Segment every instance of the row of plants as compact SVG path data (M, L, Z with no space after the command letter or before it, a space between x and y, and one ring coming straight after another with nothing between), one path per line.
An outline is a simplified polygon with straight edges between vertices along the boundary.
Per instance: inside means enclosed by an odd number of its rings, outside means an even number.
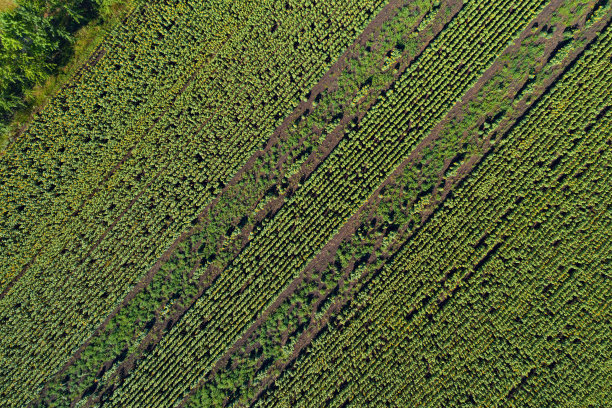
M605 297L609 284L601 270L609 260L609 212L608 175L610 99L604 88L609 72L609 29L597 42L504 138L415 237L409 241L372 281L364 286L318 338L307 348L259 402L259 406L373 405L482 405L539 406L547 404L603 403L605 396L601 391L602 363L608 357L598 342L606 342L603 320L608 313Z
M527 29L519 42L520 47L511 49L498 59L504 63L479 91L472 102L464 103L465 108L445 123L443 129L438 131L438 138L426 146L416 158L412 159L400 177L380 190L378 200L364 208L360 217L360 225L335 249L336 255L325 269L318 259L313 260L317 267L287 295L281 295L285 300L275 308L261 325L261 329L254 332L224 361L221 370L211 374L193 398L192 403L220 405L240 400L241 404L255 395L262 383L269 383L283 370L283 365L293 358L296 343L303 347L310 337L325 325L331 311L350 297L354 285L361 280L363 270L378 267L394 252L393 248L406 239L419 226L426 208L438 200L440 186L459 181L454 177L461 160L468 154L472 158L483 155L485 143L493 132L498 132L501 119L515 114L510 107L513 97L508 95L508 89L520 89L530 73L542 71L550 55L543 55L543 49L553 50L558 39L542 39L537 30L552 14L542 13L533 30ZM572 26L585 15L572 15L572 20L563 22L566 27ZM533 96L528 93L522 101ZM542 83L543 77L533 84Z
M172 328L134 373L126 380L122 397L115 397L115 404L127 404L142 396L135 393L145 379L171 377L171 401L208 371L227 346L237 338L299 273L303 267L335 233L340 226L368 197L390 170L408 155L422 134L403 145L401 128L387 128L379 137L378 145L371 135L378 128L403 120L405 107L411 106L410 112L417 112L425 104L438 119L444 114L439 105L435 111L423 94L431 92L441 84L428 84L428 69L438 69L429 63L434 54L426 50L396 83L392 91L388 91L383 101L370 110L358 128L348 132L326 160L277 213L273 221L264 225L261 233L255 234L247 247L217 279L211 287ZM444 30L427 48L438 49L441 44L462 43L465 47L481 48L474 42L458 41L464 35L477 35L483 28L474 17L474 33L468 31ZM507 32L497 33L489 51L497 55L513 35L523 27L531 15L530 11L524 14L515 13L509 17L523 22ZM455 98L447 98L443 105L448 109L483 71L467 74ZM482 12L486 21L487 10L478 11L478 5L467 4L457 18ZM394 111L398 118L388 118L380 114L386 105L391 106L389 117ZM206 357L180 359L181 365L174 363L176 356L184 354ZM423 134L432 127L433 116L423 123ZM444 70L445 80L454 84L456 78ZM358 167L365 173L361 180L353 179ZM415 99L413 104L401 101L408 93ZM361 188L348 190L358 181ZM148 390L149 396L153 397L156 390ZM187 385L175 386L175 380ZM481 58L490 59L483 51ZM410 76L418 71L417 79ZM492 34L480 33L486 38ZM448 26L453 28L454 19Z
M70 177L57 183L66 194L50 192L65 215L65 220L41 198L37 204L44 207L53 225L45 225L44 219L39 219L36 228L46 235L28 234L28 239L35 242L29 250L39 248L24 274L3 299L3 308L13 327L12 334L5 337L7 344L19 331L16 326L45 321L45 331L28 332L29 341L21 340L26 347L12 352L10 357L30 362L11 369L40 382L65 363L71 354L94 330L178 235L195 220L198 213L238 167L254 150L255 136L261 144L312 84L351 41L350 34L359 32L381 2L374 1L349 8L337 6L327 12L313 4L279 2L260 4L256 13L245 5L234 20L242 37L216 39L220 32L204 24L211 21L204 12L211 4L201 5L199 12L193 4L177 5L178 15L175 23L146 19L147 24L157 26L157 33L180 24L177 31L196 39L200 27L203 35L212 31L218 48L213 59L194 54L194 50L182 53L181 57L203 58L199 63L187 67L189 74L173 84L174 97L165 96L156 101L162 106L140 108L152 100L131 96L146 121L126 122L120 134L128 135L109 148L120 156L107 179L101 169L109 169L101 163L114 161L103 157L109 150L95 152L83 171L76 171L79 187L85 182L81 176L98 178L92 192L80 191L78 200L71 206L68 200ZM244 145L231 136L233 123L206 119L206 115L243 116L250 110L254 110L244 122L250 126L244 132ZM136 47L147 49L166 46L178 53L191 42L163 37L138 45L138 38L133 39ZM244 86L238 87L228 81L232 77L241 82L253 82L262 94L269 92L272 100L268 103ZM286 71L300 76L295 81L283 76L267 80L259 75L267 70L279 73ZM312 31L297 48L285 46L299 34L295 27ZM219 151L209 156L201 147L216 144L233 149L236 153ZM84 162L54 153L51 160L62 162L67 166ZM261 64L260 43L267 44L273 57ZM270 9L282 15L283 24L273 31ZM194 106L203 106L202 94L209 94L211 108L200 114ZM207 91L209 86L224 92L235 89L236 95L217 95ZM206 186L212 176L211 187L194 197L199 182ZM311 30L310 24L319 19L327 22L317 30ZM136 70L146 69L133 61L129 55L125 60ZM88 149L71 140L80 155ZM172 55L164 55L159 62L176 61ZM211 125L197 133L200 120ZM239 59L258 55L249 65ZM31 392L38 392L38 386L23 385ZM98 104L101 100L90 95L89 103ZM53 149L61 149L61 141L54 140ZM325 40L326 48L321 50L318 38ZM243 102L242 112L235 110L237 102ZM216 131L227 133L217 142ZM149 75L149 82L161 74L157 72ZM12 380L18 385L20 376L16 374ZM145 33L132 27L132 33ZM97 76L97 87L104 79ZM45 138L53 133L46 128ZM56 273L70 270L70 275ZM233 14L237 9L225 7ZM83 87L92 86L86 80Z

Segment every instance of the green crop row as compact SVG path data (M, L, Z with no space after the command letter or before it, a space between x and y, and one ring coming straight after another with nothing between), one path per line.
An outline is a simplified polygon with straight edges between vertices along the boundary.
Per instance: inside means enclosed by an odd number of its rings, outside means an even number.
M246 249L226 271L222 273L211 288L171 330L126 382L123 399L116 398L116 404L126 404L143 397L135 393L144 379L170 377L173 384L179 381L187 387L207 371L215 360L224 350L223 344L231 344L250 322L265 308L333 234L342 222L355 211L418 140L417 136L401 139L401 129L385 127L385 123L397 123L392 114L398 115L400 120L405 118L403 106L411 106L410 112L419 112L419 108L424 105L433 112L434 108L423 94L439 87L439 83L429 84L428 70L440 68L431 63L434 53L426 51L407 72L413 75L418 68L418 78L406 74L399 79L393 92L388 92L385 101L368 112L362 127L346 135L327 159L277 214L275 220L263 226L262 232L255 236ZM466 16L474 16L471 27L475 32L454 30L454 19L429 48L437 50L441 44L456 44L474 51L473 61L481 66L479 58L490 64L491 54L497 55L531 16L533 12L501 14L497 10L490 11L500 20L506 17L515 24L496 34L485 32L479 20L487 20L489 10L478 10L478 4L472 3L466 5L460 14L462 23ZM455 85L456 98L448 98L440 105L447 109L470 85L483 70L473 70L466 75L461 87L454 81L457 76L445 70L443 78L446 82ZM350 186L355 184L354 176L356 168L362 168L367 179L359 180L363 189L349 191ZM173 364L167 358L183 353L209 357L197 360L187 357L181 360L181 364ZM460 41L463 35L490 40L490 49L486 50L477 45L477 41ZM370 135L375 132L374 126L385 131L379 136L380 144ZM433 117L422 122L423 132L432 126ZM385 104L393 107L387 115L380 114ZM438 105L435 115L438 119L444 113ZM402 99L408 96L414 98L413 105ZM171 385L172 392L179 394L181 388ZM346 197L342 201L332 198L339 195ZM507 11L511 9L510 3L504 3ZM200 366L197 371L185 367ZM493 18L491 27L497 27ZM341 169L348 174L338 174ZM151 397L154 390L148 390Z
M530 72L543 70L546 60L543 49L552 49L557 41L551 38L541 39L536 30L526 33L527 37L520 42L521 47L499 57L506 64L480 90L472 102L454 119L448 122L440 133L439 138L424 149L419 171L408 166L401 177L391 185L387 185L380 193L381 201L363 210L363 224L338 248L334 263L318 274L316 270L313 275L302 281L292 294L267 317L260 330L256 331L238 351L232 354L226 365L206 382L203 387L193 398L193 403L205 406L210 403L219 404L226 398L234 401L239 398L252 398L263 381L279 372L284 362L290 358L295 344L303 345L312 327L321 328L328 317L327 312L337 302L345 299L345 294L353 284L359 285L363 278L361 272L375 259L377 265L383 264L385 257L382 251L389 251L390 243L402 240L420 224L421 216L417 208L424 200L416 201L420 196L429 191L437 180L439 174L448 172L448 163L459 163L456 159L469 151L473 158L482 147L484 135L499 131L496 126L503 118L511 115L512 100L507 97L508 90L525 82ZM567 21L562 21L566 28L577 23L589 9L585 9L584 14L574 15ZM426 159L435 153L438 157L434 159ZM540 30L545 21L539 20ZM527 99L532 95L520 94ZM494 122L489 119L500 116ZM376 265L369 265L368 269L372 269ZM354 275L357 280L351 284ZM488 131L483 132L483 124Z
M605 336L601 322L610 313L603 294L609 291L609 283L601 272L609 252L610 200L607 192L610 118L610 95L604 90L609 75L610 30L598 42L505 138L498 147L429 221L421 232L406 244L381 273L310 347L260 401L260 406L338 406L348 402L360 406L372 404L447 406L467 404L537 406L555 401L559 404L589 400L597 406L603 402L597 371L606 359ZM579 349L584 363L572 362ZM581 371L575 375L568 372L568 366Z
M84 341L137 280L154 262L220 188L280 122L344 48L369 19L376 7L374 2L349 8L337 6L327 11L316 4L299 3L261 3L257 10L242 9L237 19L240 37L219 41L219 49L198 64L185 63L196 75L190 74L175 91L175 97L159 97L162 106L140 111L150 121L150 126L138 122L124 123L117 135L130 134L129 126L140 128L140 136L127 136L103 151L84 155L85 147L74 153L92 161L62 156L62 143L56 139L52 146L61 153L44 152L55 161L71 166L82 162L86 168L73 170L80 177L98 177L94 183L82 178L74 182L79 186L98 186L99 190L69 190L71 176L49 174L65 191L54 189L49 193L62 209L57 210L43 199L38 201L40 214L36 224L44 237L30 231L29 238L37 244L29 246L20 241L17 246L39 254L3 300L2 310L11 323L11 333L3 337L3 343L13 343L15 336L30 336L26 348L12 350L8 359L18 359L24 363L12 368L10 388L24 387L31 393L36 392L41 382L63 364L74 349ZM130 150L124 161L104 157L104 152ZM264 23L276 13L283 23L273 31ZM86 114L72 116L70 126L81 131L90 127L77 121ZM234 129L228 119L232 117L249 117L242 122L244 129ZM265 43L274 57L262 62L260 43ZM194 106L207 106L201 94L210 95L209 108L200 113ZM170 28L187 18L179 12L179 19L160 25ZM255 87L262 94L267 93L271 99L268 103L251 91ZM195 200L192 193L200 185L208 187ZM216 154L206 154L204 147L216 145ZM197 34L197 30L178 27L179 32ZM74 194L79 198L71 205L66 194ZM242 131L242 142L231 136L236 131ZM178 48L176 39L170 39L168 47ZM3 265L18 266L17 257ZM18 381L27 374L33 384ZM276 72L276 77L266 78L261 73ZM113 168L108 180L104 180L104 171ZM25 330L37 321L39 330ZM210 22L204 11L200 10L202 21ZM49 138L54 133L45 128L45 140ZM107 135L116 133L110 128L100 132ZM45 213L54 225L44 224ZM237 45L247 47L236 55ZM309 25L314 22L320 27L314 31ZM14 162L12 150L5 157ZM237 87L231 81L240 81L244 86ZM70 275L58 274L57 271L71 271ZM69 143L78 144L79 138L72 138ZM36 138L34 126L28 134ZM199 21L190 17L189 25ZM236 58L245 57L238 66ZM33 223L37 216L29 213Z

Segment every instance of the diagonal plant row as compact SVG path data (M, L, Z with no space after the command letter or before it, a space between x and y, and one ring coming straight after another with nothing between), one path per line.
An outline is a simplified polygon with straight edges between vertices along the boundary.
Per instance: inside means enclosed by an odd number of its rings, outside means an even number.
M191 251L195 251L199 253L211 253L216 250L221 252L215 253L216 260L214 264L217 264L222 256L225 256L227 260L230 260L231 251L226 251L227 247L225 247L220 250L217 241L223 242L224 239L214 238L215 234L223 233L220 226L224 225L223 230L228 227L232 228L226 233L228 237L236 238L234 233L230 234L231 230L235 227L231 226L232 219L228 218L227 214L239 214L246 209L248 205L254 205L258 203L252 199L259 200L261 205L262 194L267 190L269 192L276 182L279 189L286 183L286 178L292 174L284 174L283 178L276 175L271 180L261 181L250 188L248 183L252 183L255 178L264 177L268 169L272 166L273 161L280 160L279 165L284 168L294 168L296 164L291 162L292 158L298 159L305 154L297 152L309 151L313 148L308 142L306 145L300 145L300 150L291 152L290 154L275 150L275 145L266 157L263 164L259 163L259 167L262 172L259 176L253 169L249 170L249 178L240 181L240 184L232 187L218 204L218 209L211 209L211 213L215 216L208 215L206 224L201 231L196 234L199 238L192 236L190 241L185 244L186 248L180 251L174 262L164 265L164 269L169 270L173 277L170 288L166 285L161 294L159 285L154 282L164 280L165 274L160 274L156 275L154 281L146 292L140 294L125 308L121 310L121 314L134 316L134 313L139 316L137 322L140 321L140 326L146 326L144 330L147 332L152 332L153 336L149 336L145 338L144 346L147 342L155 341L155 338L163 333L156 333L155 326L159 326L161 331L167 325L167 321L171 324L174 318L167 315L168 309L174 308L177 313L181 313L184 303L189 301L189 298L195 295L189 290L185 289L183 285L189 285L194 283L188 279L186 274L189 270L189 267L184 273L180 271L184 266L184 261L182 258ZM349 80L345 79L339 82L342 88L340 94L334 90L334 97L336 101L330 100L331 96L327 95L321 99L317 97L318 102L315 111L316 115L310 116L308 120L300 124L302 131L305 124L309 129L314 121L328 120L333 124L336 120L332 117L334 104L346 99L347 86L351 84ZM96 363L91 360L92 355L94 357L98 356L98 361L100 361L100 356L106 356L106 352L101 351L99 347L107 347L104 342L109 342L105 339L116 339L122 335L117 333L117 330L125 335L132 335L133 329L132 325L127 323L134 320L132 319L128 321L121 320L123 327L119 328L115 328L114 323L110 322L110 329L106 332L102 338L95 338L93 347L98 351L95 353L88 352L88 357L90 366L95 367ZM129 354L121 353L121 347L111 342L109 345L113 347L113 351L114 355L121 355L120 359L127 358L128 362L132 358ZM160 307L164 305L168 298L173 299L170 303L164 310L163 316L159 316L159 305L154 318L152 315L155 305L161 303ZM286 141L278 146L285 151L290 150L296 150ZM260 193L253 196L244 194L245 190L252 191L254 188L259 189ZM387 38L384 46L393 48L396 44ZM116 366L117 358L113 362L113 369L116 374L118 368L124 372L124 368ZM414 12L414 9L405 9L402 15L406 16L408 12ZM82 362L73 368L82 372ZM142 339L142 332L135 340L139 343ZM325 132L321 135L329 140L330 135ZM153 318L152 326L144 323ZM144 351L142 343L139 347L140 353ZM349 117L342 120L346 123L352 118ZM190 251L188 248L194 242L196 243ZM106 379L110 371L104 370ZM381 55L381 66L384 59ZM317 153L316 159L321 160ZM363 71L358 74L363 77ZM194 272L193 270L189 274L190 277ZM305 177L303 172L300 177ZM326 107L322 111L320 107ZM243 230L249 226L243 226ZM140 333L137 329L134 333ZM97 386L103 383L97 382ZM366 57L366 62L370 60ZM295 139L290 140L295 143ZM300 174L295 174L295 176L300 176ZM152 299L155 303L150 303ZM182 278L183 283L179 282ZM237 218L234 223L238 222ZM178 269L177 262L179 263Z
M185 164L171 159L185 154L178 151L183 146L193 146L197 140L168 142L166 157L158 157L167 163L152 161L151 177L138 177L145 164L144 157L155 159L150 150L159 140L154 131L130 160L138 160L140 167L131 161L124 173L117 173L107 187L116 185L112 191L118 197L133 188L130 179L138 181L146 192L135 191L133 200L127 200L129 211L119 217L121 222L107 210L114 207L107 200L110 196L101 194L94 200L97 206L106 209L107 221L92 215L93 207L84 207L82 215L87 222L99 223L103 228L90 228L86 238L78 224L79 217L73 217L75 230L81 230L78 235L85 241L93 240L93 250L87 245L78 245L79 239L75 240L72 248L53 247L63 256L52 257L53 251L37 258L37 262L28 272L28 280L17 284L11 291L11 297L3 299L6 313L11 310L9 318L13 325L13 336L16 331L14 325L28 326L35 321L48 323L46 332L41 332L41 327L28 331L29 341L22 341L30 349L12 350L8 357L17 358L19 353L27 354L29 363L13 368L28 374L35 382L49 374L48 368L63 364L70 346L79 345L120 299L127 289L138 278L137 274L151 266L151 250L160 251L162 246L142 241L136 244L119 239L131 229L134 235L170 241L176 237L184 226L179 220L172 224L173 228L163 235L154 230L146 232L152 225L143 222L153 213L163 219L149 219L157 227L167 227L164 216L169 220L180 211L181 214L196 213L203 204L201 201L188 199L184 194L194 180L183 180L183 190L179 189L174 178ZM299 86L288 87L284 78L278 78L276 82L270 80L287 99L280 98L267 108L271 116L259 115L257 120L267 120L271 130L279 119L275 119L274 112L284 117L287 101L295 100L302 89L310 88L311 84L303 83ZM334 18L329 21L337 25L345 24L357 31L374 9L374 4L361 4L352 8L356 18L347 18L350 14L342 7L331 10ZM345 30L333 30L338 35L334 38L328 36L325 30L319 30L318 34L330 38L324 49L306 52L310 60L315 55L328 55L331 49L339 53L347 42ZM193 87L199 83L205 85L211 81L197 77L179 97L179 103L155 125L161 129L168 117L183 111L188 94L199 98ZM257 30L244 30L253 35L272 35L286 43L286 33L295 34L292 27L279 27L272 32L263 25ZM162 186L173 186L173 192L184 206L189 202L196 210L178 207ZM325 70L326 64L306 64L314 75ZM267 137L267 128L256 129L257 122L251 129L263 137ZM248 69L249 65L243 65L245 73L258 78L258 71ZM164 204L168 209L164 211L158 199L165 197L169 199ZM32 376L32 370L45 370L39 377ZM27 285L35 276L39 287ZM58 275L60 270L72 270L70 275ZM31 306L35 301L42 309L32 311ZM91 259L86 263L81 263L83 253ZM215 69L233 62L230 57ZM305 26L309 20L301 16L300 23ZM267 69L257 61L253 61L253 66ZM191 154L189 160L197 161L200 156ZM69 289L61 291L63 297L58 299L59 287ZM37 387L21 383L33 392ZM286 48L288 54L298 52L293 48ZM286 2L282 2L283 14L291 11L285 9ZM94 231L102 231L102 237L95 237ZM37 359L44 359L46 364L36 364ZM193 122L188 118L182 118L184 124ZM306 75L304 81L311 81L315 78ZM235 142L228 137L226 144L230 145ZM278 63L278 59L270 59L270 64ZM177 132L185 132L185 128L177 127ZM318 7L310 7L311 12L318 11ZM13 376L14 381L17 385L19 376ZM286 97L287 89L294 95ZM11 337L2 337L7 342L11 341ZM224 124L218 123L214 129L220 128ZM64 231L69 234L70 229L64 226ZM257 20L258 15L254 14L250 18ZM106 242L112 244L102 245L101 238ZM319 43L313 41L314 46L321 47ZM98 272L94 275L90 274L91 269ZM114 287L105 283L113 281ZM214 66L217 57L209 66ZM243 94L246 89L238 88ZM237 102L228 97L229 102ZM227 165L237 166L236 162ZM311 17L322 18L316 14ZM283 19L288 23L293 20ZM146 198L149 202L141 203ZM17 305L17 312L12 310ZM245 148L244 155L249 154ZM125 259L126 254L132 257ZM109 223L111 228L105 228Z
M360 226L338 234L349 238L331 248L327 245L306 269L311 271L305 279L290 286L276 301L268 318L253 326L233 348L234 352L219 362L224 366L221 372L214 372L193 400L205 401L221 401L226 397L233 399L256 391L259 383L269 382L295 354L294 344L304 347L316 332L322 328L331 311L337 310L350 294L354 284L349 277L357 274L359 282L364 280L359 275L365 266L375 261L379 266L392 250L391 242L400 242L418 225L424 211L424 201L435 203L438 188L447 179L443 195L447 194L451 184L457 182L456 174L460 160L469 150L473 161L487 138L479 137L504 127L503 114L508 108L507 88L520 88L520 82L525 82L530 70L541 71L551 56L549 52L536 60L535 56L544 49L553 50L560 39L544 39L539 31L528 28L514 47L504 54L494 66L482 76L485 83L473 97L475 104L470 103L466 111L449 121L443 120L444 127L435 131L435 141L425 140L428 144L417 157L411 159L410 163L420 163L418 172L408 167L402 177L380 189L379 196L383 201L372 203L361 214L356 214L351 218L361 218ZM552 14L545 9L531 26L545 26ZM562 29L583 20L588 10L583 15L571 16L572 20L563 22ZM322 267L335 260L326 254L332 250L337 252L334 266ZM426 158L436 151L440 157L434 160ZM456 135L462 135L466 128L470 131L458 142ZM462 105L467 106L468 102L464 101L453 109L459 111ZM270 378L266 378L264 366L269 366ZM533 66L523 64L525 57L532 61ZM433 198L424 197L430 190L434 191ZM439 176L438 187L431 187ZM517 115L510 109L506 116ZM557 1L554 7L558 9L562 3ZM539 79L532 84L539 84L543 79ZM527 92L526 99L534 96ZM257 331L259 324L266 326ZM484 125L489 131L483 132Z
M184 372L174 372L179 365L172 366L163 356L157 355L168 349L175 349L171 342L177 342L175 354L184 349L197 356L218 355L221 350L205 350L213 344L222 344L233 341L248 321L253 319L266 304L271 301L306 262L334 232L335 226L353 212L354 205L359 206L367 196L358 196L372 191L388 171L375 165L378 160L392 168L400 159L405 149L414 145L423 130L417 129L414 137L384 139L392 130L381 128L385 132L379 136L382 143L372 146L371 138L365 137L373 131L367 121L362 128L346 135L313 177L309 178L291 199L292 207L283 207L274 218L284 220L280 227L272 223L263 226L262 233L255 236L246 249L227 271L220 275L209 294L203 295L185 317L179 321L144 362L146 368L140 368L135 372L140 377L155 375L172 377L186 385L199 373L185 369L186 364L194 364L187 360L180 361ZM387 98L368 113L378 114L385 104L394 108L414 105L413 113L432 108L429 101L420 94L407 91L417 89L425 93L430 91L427 69L435 69L430 62L433 52L426 51L399 80L393 90L387 94ZM467 41L460 44L464 47L474 47L474 67L480 67L479 56L488 62L491 58L483 52L499 53L516 32L486 33L475 21L488 18L486 14L480 18L477 13L488 13L469 3L460 13L460 23L466 22L471 15L474 32L469 34L487 38L493 50L484 50ZM371 164L363 184L363 191L356 191L338 206L329 208L331 191L342 194L347 192L346 188L334 184L345 183L351 185L351 177L333 173L339 169L352 173L355 167L367 170L360 162L367 159ZM507 16L493 9L492 21L509 17L513 24L523 26L532 14L511 13ZM459 43L456 30L445 30L429 47L438 50L439 44ZM468 71L461 88L455 86L456 98L448 98L447 107L465 91L482 71ZM277 237L291 236L291 231L309 230L311 235L293 243ZM127 398L142 398L130 384L138 384L132 375L126 382ZM241 311L241 316L226 315L220 304ZM233 329L220 333L214 327L222 322ZM422 127L431 128L432 117L426 116ZM414 104L401 101L407 95L414 97ZM134 400L116 398L117 403L126 404ZM171 385L172 392L179 396L180 388ZM258 299L254 304L246 300L256 295ZM198 365L204 368L207 363L200 358ZM376 124L389 120L382 115ZM254 289L241 291L244 284ZM368 149L368 158L360 154ZM323 230L314 225L326 225ZM362 143L361 138L371 139ZM401 121L405 117L402 108ZM199 340L207 336L207 342ZM309 208L300 209L307 203ZM156 366L147 366L154 361ZM194 333L192 341L189 332ZM150 398L154 390L149 390ZM224 317L216 316L223 312ZM269 295L263 294L264 288ZM424 68L418 71L416 66Z
M369 377L367 372L351 372L348 366L368 367L368 372L380 374L382 364L388 370L393 361L403 363L404 376L393 370L388 378L397 377L405 389L403 402L389 401L393 404L457 404L459 401L442 401L450 395L440 392L440 384L450 380L433 377L432 366L447 367L445 359L431 360L430 364L400 356L395 352L412 353L415 346L450 353L444 341L459 340L472 350L479 333L470 333L468 338L457 336L453 330L441 330L434 340L441 343L439 350L431 342L417 343L418 336L429 337L425 329L432 322L439 322L436 312L442 310L454 313L450 305L461 291L473 288L466 285L490 265L504 247L508 237L520 231L538 235L543 223L566 220L563 228L573 229L580 223L585 231L609 231L605 226L593 227L595 221L609 225L609 199L601 188L594 187L594 201L589 203L582 192L586 188L605 184L605 156L609 142L609 94L600 86L575 92L577 83L603 84L609 73L609 62L599 58L609 54L609 31L592 54L588 54L575 65L560 85L537 104L537 109L504 139L501 146L453 196L416 237L407 244L363 295L359 295L351 308L346 308L328 332L322 334L296 364L297 369L286 374L278 385L279 390L271 390L262 405L285 406L299 394L301 403L308 404L308 398L300 389L320 400L329 396L312 384L322 384L315 379L326 370L343 370L341 375L326 371L325 376L348 384L330 407L354 396L356 404L372 402L359 397ZM565 266L574 253L595 258L607 239L593 234L596 245L578 240L577 244L591 249L581 252L555 250L565 236L557 223L550 226L552 245L540 245L565 258ZM580 217L572 213L563 194L585 197L578 201ZM490 384L481 384L473 398L491 397ZM541 118L546 118L546 138L531 137L541 134ZM488 328L473 321L473 325L485 334ZM451 365L447 375L464 372ZM409 341L401 350L395 338ZM390 388L384 387L386 399L393 395ZM479 289L483 295L491 292L491 287ZM349 375L359 375L359 381L349 381ZM473 314L459 312L456 316L466 317ZM380 331L368 327L375 322ZM429 353L415 349L414 355ZM426 386L432 391L416 392ZM344 342L344 346L323 343ZM453 353L454 359L466 353ZM475 361L482 354L474 351ZM356 357L370 364L357 363ZM509 291L519 297L521 291ZM515 372L510 378L521 379ZM394 308L384 306L394 301ZM465 298L479 300L478 295ZM503 297L496 302L507 303ZM533 245L539 245L540 235ZM524 227L513 225L520 221ZM512 251L505 259L512 259ZM364 351L355 353L355 347ZM423 394L424 400L415 399Z

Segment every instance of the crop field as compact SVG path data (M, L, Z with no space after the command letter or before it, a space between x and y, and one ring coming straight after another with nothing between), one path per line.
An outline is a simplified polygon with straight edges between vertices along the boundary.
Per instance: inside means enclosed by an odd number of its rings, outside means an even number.
M612 4L608 0L158 0L136 3L70 79L33 117L25 129L0 155L0 407L594 407L612 407Z

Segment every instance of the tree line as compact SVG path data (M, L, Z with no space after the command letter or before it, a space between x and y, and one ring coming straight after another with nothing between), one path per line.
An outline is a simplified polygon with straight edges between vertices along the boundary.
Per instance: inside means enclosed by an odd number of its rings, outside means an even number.
M82 27L99 18L103 20L110 18L119 6L129 2L129 0L18 0L15 7L0 13L0 130L4 132L16 110L26 105L26 97L35 85L43 83L48 77L56 73L60 67L66 64L73 53L74 35Z

